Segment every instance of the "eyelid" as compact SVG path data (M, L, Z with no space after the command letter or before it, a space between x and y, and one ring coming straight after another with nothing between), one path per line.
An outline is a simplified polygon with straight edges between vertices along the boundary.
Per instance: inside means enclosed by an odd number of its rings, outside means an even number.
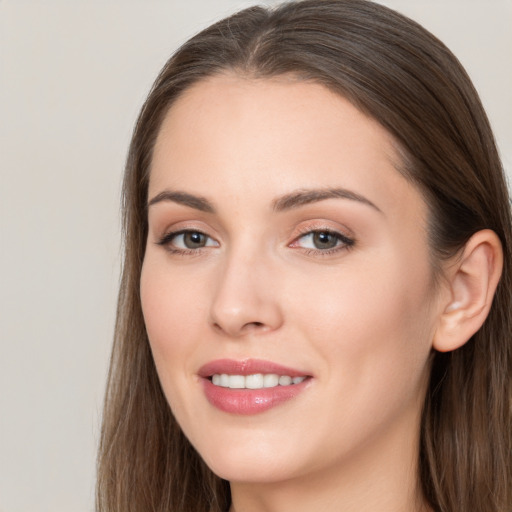
M350 249L355 245L356 240L352 234L346 234L347 230L343 230L322 224L312 224L300 228L298 233L294 237L289 246L295 249L300 249L307 254L325 256L338 252ZM334 247L325 249L301 247L298 243L300 240L308 236L312 236L316 233L326 233L336 236L339 242Z
M325 256L341 251L349 249L355 244L356 240L347 228L343 229L329 225L324 222L318 221L301 226L297 229L292 240L288 245L288 247L299 250L307 254ZM174 229L169 229L155 241L156 245L162 246L171 252L180 255L197 255L206 249L210 249L213 247L220 247L220 243L204 229L193 226L178 226ZM337 239L337 243L332 247L302 247L300 241L306 237L311 237L318 233L325 233L333 236ZM172 242L179 236L189 233L197 233L203 235L206 239L206 243L197 247L188 247L184 246L180 247Z
M168 231L156 241L156 244L167 248L171 252L178 254L188 254L197 253L206 248L211 247L219 247L220 245L218 241L203 230L191 227L187 228L184 228ZM188 233L196 233L205 236L209 240L214 242L214 244L207 244L203 247L191 248L172 246L172 241L178 236L187 234Z
M171 215L164 212L161 216L155 216L149 223L149 230L154 240L157 245L159 241L170 238L174 235L190 232L197 232L216 240L218 239L217 231L211 222L206 222L201 218L192 218L188 215L175 214Z
M317 233L325 233L336 236L340 241L346 245L352 245L354 242L354 240L349 238L345 235L337 231L324 229L313 229L295 238L294 242L306 237L313 235Z

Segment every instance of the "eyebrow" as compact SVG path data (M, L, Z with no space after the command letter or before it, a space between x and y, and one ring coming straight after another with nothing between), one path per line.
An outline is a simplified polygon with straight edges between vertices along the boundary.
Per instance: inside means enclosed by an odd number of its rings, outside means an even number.
M173 202L208 213L215 213L215 209L211 203L206 198L179 191L172 191L166 190L153 197L148 203L148 208L151 206L161 202L168 201Z
M359 202L371 207L381 213L383 212L372 202L363 196L347 189L339 188L328 188L324 189L318 189L308 190L310 189L299 190L283 196L277 199L273 203L273 209L279 212L288 210L309 204L329 199L346 199Z
M277 212L281 212L300 207L309 204L329 199L346 199L359 202L371 207L382 214L382 211L372 202L363 196L347 189L339 188L328 188L326 189L301 189L277 198L272 202L273 210ZM158 203L168 201L183 205L201 211L209 213L215 213L216 211L213 205L210 201L203 197L180 191L172 191L166 190L153 197L148 203L148 208Z

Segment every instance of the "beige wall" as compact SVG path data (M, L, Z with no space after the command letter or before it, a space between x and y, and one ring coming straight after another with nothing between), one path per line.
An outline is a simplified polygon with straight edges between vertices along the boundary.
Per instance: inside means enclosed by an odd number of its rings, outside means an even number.
M154 77L173 49L204 25L252 1L218 0L44 0L0 0L0 183L1 235L0 295L2 315L0 349L0 512L84 512L93 510L94 461L103 388L112 333L119 262L119 190L124 158L135 116ZM423 23L450 46L469 70L488 110L508 171L512 171L512 30L512 2L508 0L390 0L385 2Z

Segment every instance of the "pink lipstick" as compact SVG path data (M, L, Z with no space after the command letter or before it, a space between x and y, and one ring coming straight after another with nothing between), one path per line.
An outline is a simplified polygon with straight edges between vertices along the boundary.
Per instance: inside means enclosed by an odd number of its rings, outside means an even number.
M222 411L233 414L248 415L263 412L295 397L307 388L311 380L311 376L299 370L280 365L267 361L251 359L241 361L222 359L205 364L199 371L206 397L211 404Z

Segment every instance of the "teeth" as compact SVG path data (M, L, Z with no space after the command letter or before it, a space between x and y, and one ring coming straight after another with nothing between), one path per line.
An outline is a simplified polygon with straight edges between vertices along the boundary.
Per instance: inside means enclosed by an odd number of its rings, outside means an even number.
M280 376L279 379L279 385L283 386L287 386L291 384L292 382L292 378L289 376Z
M229 379L228 384L229 388L234 389L242 389L246 387L246 379L244 376L238 375L231 375L227 378Z
M249 389L259 389L264 387L264 381L263 374L255 374L253 375L249 375L245 377L245 387Z
M274 387L278 385L279 383L279 376L276 374L265 374L263 380L263 387L267 388L270 387Z
M212 376L212 383L217 386L226 387L233 389L254 389L269 388L279 386L287 386L301 383L305 378L304 376L298 377L292 377L284 375L280 376L276 374L253 374L245 376L239 375L217 374Z

